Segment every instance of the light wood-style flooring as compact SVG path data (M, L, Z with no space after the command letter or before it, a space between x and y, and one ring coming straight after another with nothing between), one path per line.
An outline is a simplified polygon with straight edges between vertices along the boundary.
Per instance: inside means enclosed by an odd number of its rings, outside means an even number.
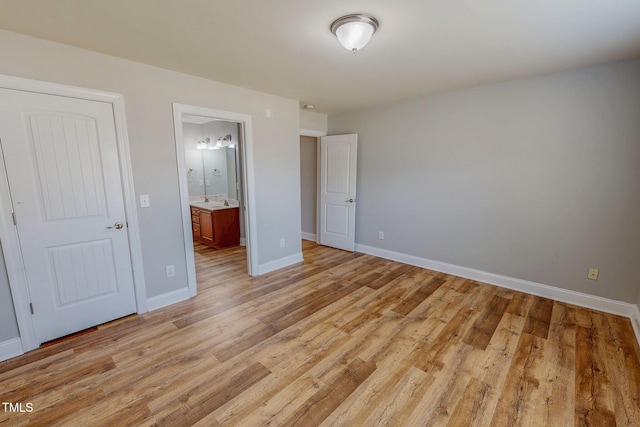
M255 279L246 275L244 248L217 251L198 245L195 250L200 294L196 298L140 316L134 315L54 343L0 364L0 400L33 404L33 413L0 412L0 425L79 426L219 426L380 426L640 426L640 350L628 319L358 253L349 253L303 242L305 262Z

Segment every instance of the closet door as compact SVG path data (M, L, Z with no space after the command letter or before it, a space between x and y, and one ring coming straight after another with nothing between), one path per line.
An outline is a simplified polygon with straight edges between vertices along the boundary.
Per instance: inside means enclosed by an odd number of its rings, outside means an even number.
M0 139L17 225L17 229L31 302L37 341L40 343L136 312L135 297L113 110L112 104L108 103L0 88Z

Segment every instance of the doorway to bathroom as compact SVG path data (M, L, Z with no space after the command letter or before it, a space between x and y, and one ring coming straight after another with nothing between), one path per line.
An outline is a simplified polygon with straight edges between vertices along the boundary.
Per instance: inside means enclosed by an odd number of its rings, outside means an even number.
M178 104L174 104L174 121L185 248L190 297L198 293L196 270L202 271L202 265L217 266L223 258L232 254L232 258L246 257L246 270L249 275L255 274L257 261L253 211L253 171L251 159L251 118L247 115Z

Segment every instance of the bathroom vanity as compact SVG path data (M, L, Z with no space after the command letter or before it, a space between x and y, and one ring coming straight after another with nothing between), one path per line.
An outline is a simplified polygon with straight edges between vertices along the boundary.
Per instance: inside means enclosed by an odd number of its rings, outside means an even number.
M239 206L226 206L216 203L203 203L194 203L190 204L192 222L193 240L210 246L218 249L240 245Z

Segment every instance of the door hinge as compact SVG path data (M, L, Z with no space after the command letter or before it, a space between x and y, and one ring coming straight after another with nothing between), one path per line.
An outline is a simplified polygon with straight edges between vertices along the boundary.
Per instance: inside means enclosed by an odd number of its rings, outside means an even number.
M33 305L31 302L29 305L32 316L34 314L34 310Z
M15 225L17 225L17 217L14 211L12 214L12 216L14 224Z

